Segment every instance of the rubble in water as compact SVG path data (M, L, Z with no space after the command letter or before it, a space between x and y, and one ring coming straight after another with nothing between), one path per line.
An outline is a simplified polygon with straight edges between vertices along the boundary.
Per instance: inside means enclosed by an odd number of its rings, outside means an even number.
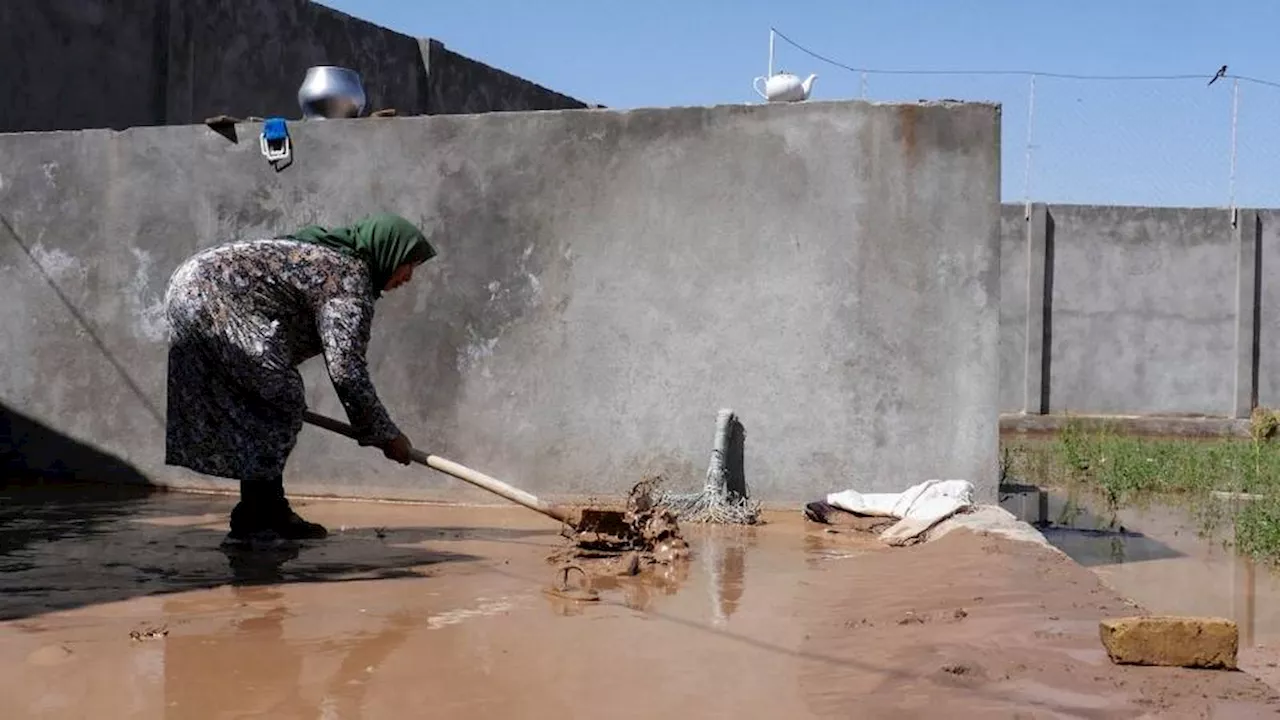
M636 576L652 565L668 565L685 560L689 554L689 546L682 536L675 516L671 511L657 507L654 499L661 477L644 478L633 487L628 496L624 510L593 508L584 509L575 530L566 530L565 536L569 544L548 556L548 561L557 565L557 585L550 590L554 594L579 600L593 600L599 597L591 586L593 577L612 576ZM582 579L580 587L570 587L570 580L575 571Z

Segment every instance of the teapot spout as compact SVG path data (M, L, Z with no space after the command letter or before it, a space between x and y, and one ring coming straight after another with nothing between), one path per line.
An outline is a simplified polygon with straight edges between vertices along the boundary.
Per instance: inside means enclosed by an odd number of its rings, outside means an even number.
M813 84L817 77L817 74L810 74L801 84L801 88L805 99L808 99L811 93L813 86Z

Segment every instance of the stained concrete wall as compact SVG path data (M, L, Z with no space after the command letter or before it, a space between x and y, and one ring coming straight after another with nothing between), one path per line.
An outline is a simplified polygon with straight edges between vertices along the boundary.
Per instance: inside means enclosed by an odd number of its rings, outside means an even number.
M1259 212L1240 210L1237 218L1227 209L1035 205L1029 210L1020 204L1003 208L1000 402L1002 410L1011 412L1246 417L1253 404L1256 368L1262 368L1262 399L1275 398L1280 376L1280 355L1254 338L1255 291L1265 297L1260 318L1274 317L1266 309L1277 306L1270 274L1255 272ZM1262 213L1271 226L1267 239L1276 234L1272 213ZM1265 325L1274 339L1273 321Z
M1257 404L1268 408L1280 408L1280 264L1276 260L1280 255L1280 209L1256 210L1256 225L1250 225L1247 220L1243 229L1244 249L1248 250L1248 241L1257 238L1257 255L1253 260L1252 275L1258 280L1253 287L1245 286L1244 290L1254 289L1253 305L1256 309L1254 320L1255 343L1254 366ZM1246 257L1244 270L1247 281L1250 258Z
M30 131L196 123L215 115L298 118L297 91L309 66L332 63L360 71L368 99L367 111L392 108L402 115L583 108L586 104L452 52L437 41L410 37L304 0L7 0L0 7L0 132Z
M396 210L423 224L441 252L410 288L381 302L370 356L373 376L391 412L420 446L551 497L622 492L647 472L661 472L681 488L698 489L711 452L716 410L732 406L746 425L746 474L752 495L771 501L806 501L846 487L889 492L934 476L970 478L989 501L996 481L999 269L999 110L992 105L890 105L811 103L803 105L493 114L307 123L295 129L299 160L283 173L271 171L251 140L235 144L201 126L0 136L0 348L0 401L79 441L116 454L162 482L198 487L204 479L162 466L165 346L161 299L170 272L192 251L234 238L273 235L315 221L337 223L376 209ZM343 494L491 499L420 468L401 468L347 441L307 428L288 472L292 487ZM311 402L319 411L342 416L321 363L305 366Z
M424 102L419 112L430 114L470 114L512 110L539 110L580 109L586 107L583 102L449 50L440 42L433 40L422 40L422 54L425 59L429 81Z
M1003 205L1001 209L1000 229L1001 288L999 350L999 402L1002 409L1023 409L1025 384L1024 380L1026 349L1026 321L1028 309L1027 276L1027 222L1024 205Z

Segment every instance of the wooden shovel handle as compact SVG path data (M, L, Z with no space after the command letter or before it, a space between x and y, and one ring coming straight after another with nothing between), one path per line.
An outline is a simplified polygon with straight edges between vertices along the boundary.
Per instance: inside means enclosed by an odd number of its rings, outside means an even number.
M571 510L550 504L529 493L491 477L449 460L425 453L415 448L411 450L410 457L412 461L469 483L563 523L576 527L577 523L575 513ZM304 420L310 424L353 439L359 438L349 424L309 411L304 411Z

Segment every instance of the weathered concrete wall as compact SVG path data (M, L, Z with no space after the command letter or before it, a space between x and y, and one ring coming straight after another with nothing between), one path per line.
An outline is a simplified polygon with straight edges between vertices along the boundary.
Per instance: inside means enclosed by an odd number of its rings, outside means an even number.
M1257 238L1258 255L1254 260L1254 273L1258 279L1255 298L1257 313L1255 324L1258 357L1255 366L1257 370L1257 403L1263 407L1280 408L1280 261L1280 210L1271 209L1256 211L1257 225L1250 225L1246 220L1243 234L1246 246L1250 235Z
M424 112L431 114L470 114L509 110L532 109L544 110L585 108L585 103L448 50L442 43L434 40L422 40L422 52L425 57L429 81Z
M999 399L1001 410L1022 409L1024 402L1024 370L1026 347L1025 323L1028 308L1027 295L1027 222L1024 205L1002 205L1000 231L1001 291L999 353Z
M1249 260L1241 270L1241 237L1227 209L1203 209L1039 205L1023 223L1024 205L1005 205L1002 249L1001 408L1013 412L1234 416L1251 408L1253 354L1252 320L1255 274ZM1264 395L1272 392L1274 379L1280 376L1280 356L1264 361ZM1028 334L1045 338L1042 346L1025 344ZM1047 367L1034 360L1036 352L1048 353ZM1265 275L1261 277L1264 297L1271 297ZM1028 324L1028 303L1039 304ZM1037 392L1048 386L1044 405Z
M418 113L424 102L424 72L417 40L305 0L185 0L168 4L169 39L167 102L164 121L152 124L188 124L222 113L238 117L300 116L296 95L307 68L316 65L338 65L355 69L361 74L368 100L366 113L389 107L408 113Z
M1050 398L1063 410L1120 413L1135 411L1169 414L1227 412L1232 408L1235 333L1236 261L1228 213L1224 210L1178 210L1138 208L1058 207L1053 208L1055 258L1052 303L1052 340Z
M686 488L701 486L718 408L739 410L747 429L746 472L753 496L782 501L812 500L840 487L890 491L932 477L969 477L991 501L996 481L999 206L999 108L987 105L808 104L633 111L576 111L303 123L295 131L299 160L282 174L268 168L253 141L234 144L201 126L0 136L0 280L1 401L80 441L114 453L161 481L193 485L205 480L162 466L165 348L160 300L171 269L196 249L237 237L269 235L313 221L339 222L381 207L402 212L432 232L441 254L409 289L381 304L371 352L372 373L392 413L421 446L542 494L621 493L646 472L659 471ZM308 428L288 473L294 488L363 495L477 497L455 480L389 463L378 453ZM305 368L313 408L342 416L320 362Z
M333 63L360 71L368 99L367 112L390 108L407 115L582 108L583 103L449 51L438 41L416 39L304 0L7 0L0 7L0 130L6 132L197 123L213 115L298 117L297 90L309 66Z
M167 51L167 39L162 46L158 38L166 37L158 0L127 0L88 2L84 0L5 0L0 3L0 132L105 127L118 128L155 123L164 114L165 92L163 77L156 71Z

